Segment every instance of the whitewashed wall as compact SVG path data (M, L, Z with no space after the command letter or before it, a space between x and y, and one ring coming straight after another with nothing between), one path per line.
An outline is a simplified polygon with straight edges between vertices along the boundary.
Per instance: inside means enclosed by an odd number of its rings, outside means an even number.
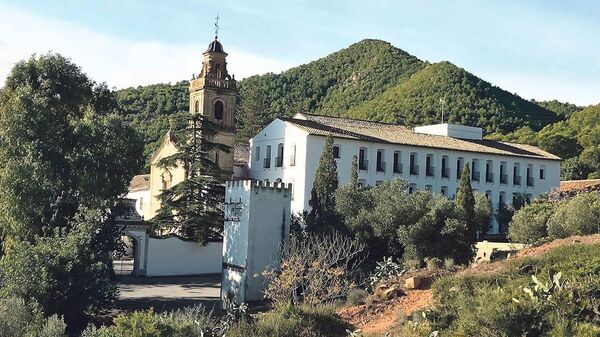
M507 204L512 202L514 193L528 194L533 197L549 191L560 184L560 161L501 155L381 143L377 143L335 138L334 143L340 147L340 158L336 159L339 176L339 185L348 184L351 167L352 157L357 156L361 147L367 148L368 171L359 171L359 177L366 185L373 186L382 181L401 178L418 190L429 188L435 193L441 193L442 187L446 189L448 198L453 198L459 185L456 169L457 158L462 157L465 163L471 164L473 159L477 159L479 163L480 181L473 181L472 186L477 192L488 194L494 207L498 206L500 196L503 192ZM251 178L257 180L280 181L293 184L291 207L292 214L309 209L309 201L315 174L325 141L325 137L310 135L306 132L281 120L275 120L253 138L250 144L251 159L249 172ZM277 147L278 143L284 143L284 158L283 167L274 167L274 159L277 155ZM394 151L401 151L402 174L393 173L393 159ZM418 176L410 175L409 157L412 152L417 153ZM376 167L378 149L384 150L385 172L377 172ZM426 172L426 155L433 155L432 165L435 169L435 177L427 177ZM516 162L520 164L521 185L513 185L513 166ZM441 168L442 156L448 156L449 178L441 178ZM485 165L488 160L492 161L493 182L485 182ZM271 168L263 168L266 145L271 145ZM528 164L532 165L532 175L534 179L534 186L526 186L526 170ZM505 171L507 178L507 184L500 184L500 162L506 162ZM296 145L296 166L290 166L291 149ZM539 179L539 171L540 167L545 167L545 179ZM260 160L256 160L255 152L257 147L261 148ZM493 227L492 233L498 229Z
M164 276L185 275L216 274L221 272L222 266L222 242L212 242L205 246L195 242L187 241L182 240L176 237L172 237L160 239L149 237L147 241L146 272L146 276Z

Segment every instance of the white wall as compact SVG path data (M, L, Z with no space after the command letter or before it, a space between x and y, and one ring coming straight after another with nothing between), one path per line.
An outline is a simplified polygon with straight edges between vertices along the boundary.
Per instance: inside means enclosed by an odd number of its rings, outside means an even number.
M498 206L500 193L504 191L506 203L512 203L513 193L529 194L533 197L546 192L559 185L560 175L560 161L514 156L506 156L491 154L399 145L395 144L372 143L336 138L333 143L340 146L340 158L336 160L338 168L340 186L348 183L351 168L352 156L358 155L360 146L367 148L368 170L359 172L359 178L365 181L367 185L374 186L379 181L400 178L415 186L419 190L423 190L429 185L433 193L440 193L443 186L447 189L450 199L454 196L459 185L456 169L457 158L462 157L465 163L471 164L473 159L478 159L479 163L480 181L472 181L473 188L481 193L489 193L494 208ZM321 136L310 135L296 127L276 119L251 140L250 178L258 180L281 181L293 184L292 212L294 213L309 209L309 201L315 174L326 138ZM266 145L271 145L273 159L276 155L277 144L284 142L284 167L264 169L262 161L265 156ZM401 174L393 174L393 151L401 151L401 163L404 169ZM417 152L418 176L409 174L409 157L411 152ZM384 149L385 172L376 172L377 149ZM433 177L427 177L425 171L427 154L433 155L432 165L435 169ZM513 166L516 162L520 164L521 185L513 185ZM442 155L448 157L449 178L441 178ZM488 160L492 160L493 183L486 182L485 165ZM526 186L526 169L529 164L533 167L534 186ZM505 171L507 178L507 184L500 184L500 162L506 162ZM296 144L296 166L289 166L291 144ZM257 146L261 146L261 160L257 161L253 154ZM545 166L545 179L539 179L539 168Z
M288 240L290 223L290 193L289 186L247 180L245 181L229 181L226 186L225 227L223 254L224 269L222 276L222 298L233 298L237 303L260 300L264 297L265 280L262 272L279 268L281 246ZM237 204L242 213L238 218L231 219L228 211L233 204Z
M135 208L138 214L142 216L144 215L144 211L150 206L150 188L146 189L130 192L128 192L125 198L132 199L136 200L135 204Z
M182 240L176 237L172 237L161 239L149 237L147 241L146 272L146 276L159 276L213 274L220 273L222 268L222 242L212 242L205 246L195 242L187 241Z

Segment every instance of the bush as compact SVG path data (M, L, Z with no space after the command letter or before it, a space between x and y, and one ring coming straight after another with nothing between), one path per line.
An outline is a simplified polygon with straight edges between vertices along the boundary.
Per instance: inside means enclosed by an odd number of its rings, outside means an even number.
M372 289L376 287L378 283L385 282L393 278L403 275L406 271L401 264L393 261L392 257L388 257L383 259L383 261L377 263L375 269L369 277L369 288Z
M426 258L425 260L426 268L430 271L436 271L441 268L442 264L442 260L438 258L434 257L430 258Z
M363 304L365 303L365 299L368 297L368 293L364 290L359 288L355 288L349 290L346 296L346 303L349 305L356 305Z
M427 320L431 326L430 332L434 330L444 331L445 336L578 336L591 335L600 320L597 308L600 304L600 245L570 245L553 249L541 257L520 259L505 262L507 268L500 269L493 274L477 275L465 275L441 278L433 284L434 300L438 304L427 316ZM517 272L524 265L530 265L539 277L534 283L531 276ZM558 271L562 271L562 278L555 277Z
M3 296L16 296L24 299L27 303L36 301L45 316L56 314L63 316L70 330L84 329L86 319L85 314L110 304L116 298L117 290L109 278L112 267L100 253L98 247L105 241L99 241L99 237L103 235L103 226L98 223L102 221L100 212L89 212L76 217L77 227L67 234L61 231L51 236L39 238L33 243L24 241L13 245L0 262L0 278L2 287L0 291Z
M66 326L62 319L56 316L52 316L45 319L38 305L34 301L30 304L26 304L24 300L14 297L0 299L0 336L5 337L65 337Z
M273 337L331 337L346 336L346 330L351 328L348 324L341 320L335 313L335 309L330 306L321 306L317 308L305 307L281 306L272 311L260 314L253 322L242 321L233 326L227 333L227 337L246 337L250 336Z
M359 268L365 257L364 245L350 238L337 233L331 234L309 234L306 238L298 237L290 237L289 246L283 254L280 270L265 271L268 283L265 296L273 301L276 305L281 306L305 304L312 306L331 302L344 296L351 289L355 287L355 280L358 276Z
M213 337L217 337L213 333L217 324L216 320L212 317L211 313L206 311L204 307L200 306L194 306L171 312L157 314L150 310L146 311L136 311L132 313L117 316L114 321L114 325L109 327L96 328L92 326L89 327L83 332L82 337Z
M598 233L600 228L600 196L594 193L579 194L572 199L558 206L556 210L548 221L548 233L551 239L564 238L573 235L586 235Z
M515 213L509 231L509 237L511 241L520 243L531 244L536 244L541 242L548 237L547 223L554 211L556 206L553 204L546 202L535 202L525 206Z

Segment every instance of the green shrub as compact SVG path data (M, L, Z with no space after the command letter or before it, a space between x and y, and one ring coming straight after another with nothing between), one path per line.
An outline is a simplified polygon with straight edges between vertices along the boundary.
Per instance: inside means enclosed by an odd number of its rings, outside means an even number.
M386 257L381 261L376 262L376 266L374 270L369 277L369 288L372 289L376 287L380 283L385 282L393 278L403 275L406 271L403 267L401 263L395 262L392 257Z
M436 257L431 257L433 258L426 258L425 260L426 268L430 271L436 271L442 267L442 260Z
M541 257L521 259L506 262L504 267L493 274L452 276L439 279L433 286L434 297L437 304L427 318L432 330L444 331L443 335L456 336L594 336L600 317L598 310L600 303L600 245L570 245L553 249ZM517 271L524 265L530 265L537 276L537 282L533 282L532 277ZM563 278L558 278L558 285L552 286L556 279L545 275L556 275L561 270Z
M330 306L322 306L317 308L297 307L288 306L290 307L279 307L272 311L260 314L253 322L242 321L233 326L227 333L227 337L246 337L250 336L273 337L337 337L346 335L346 329L352 329L335 314L335 309Z
M56 316L52 316L46 319L44 318L41 310L35 302L28 304L22 299L12 297L0 299L0 336L5 337L65 337L66 324Z
M541 242L548 237L547 222L555 210L556 205L546 202L534 202L523 207L514 214L512 222L509 228L509 238L514 242L529 244L536 244Z
M587 193L577 195L572 199L558 206L553 214L548 221L548 233L551 239L564 238L573 235L586 235L598 233L600 228L600 196L594 193Z
M356 305L363 304L365 303L365 299L368 297L368 293L364 290L359 288L355 288L350 290L349 290L346 297L346 303L349 305Z

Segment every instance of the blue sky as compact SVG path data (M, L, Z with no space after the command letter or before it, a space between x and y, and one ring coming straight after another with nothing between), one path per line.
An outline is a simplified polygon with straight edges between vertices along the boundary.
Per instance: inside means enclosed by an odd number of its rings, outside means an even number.
M316 59L365 38L375 38L385 40L423 60L434 62L448 60L490 82L525 98L554 99L585 105L600 102L600 3L595 1L344 1L246 1L228 0L211 2L202 0L166 1L109 0L93 1L0 0L0 76L2 80L16 61L34 53L43 53L51 50L69 56L97 81L105 81L112 86L119 87L187 79L200 67L201 53L213 37L213 22L217 12L220 17L220 38L230 55L230 68L238 78L269 71L276 72Z

